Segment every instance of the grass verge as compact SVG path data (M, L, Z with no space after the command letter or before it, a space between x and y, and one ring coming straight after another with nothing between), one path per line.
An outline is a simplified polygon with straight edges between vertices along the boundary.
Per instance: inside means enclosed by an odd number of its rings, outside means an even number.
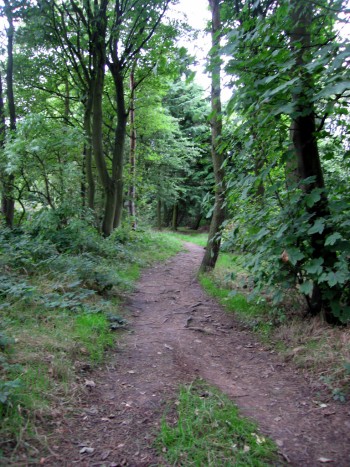
M189 386L181 388L178 401L176 403L176 416L165 416L161 425L161 429L156 442L158 449L171 465L206 466L268 466L277 458L277 449L273 442L260 434L256 425L248 419L241 417L237 408L233 402L215 388L208 385L201 380L197 380Z
M92 235L88 239L89 243L79 242L82 251L57 252L55 244L49 243L42 246L39 241L25 236L18 243L18 238L11 235L0 239L0 266L4 265L6 272L0 279L0 465L7 465L36 457L41 440L36 434L38 426L42 425L52 414L61 412L79 394L93 367L102 364L107 355L106 351L112 348L125 326L127 317L121 305L123 294L131 289L138 278L142 268L156 261L164 260L182 249L181 241L174 239L170 241L155 232L131 232L122 238L101 239ZM41 454L46 446L40 446Z

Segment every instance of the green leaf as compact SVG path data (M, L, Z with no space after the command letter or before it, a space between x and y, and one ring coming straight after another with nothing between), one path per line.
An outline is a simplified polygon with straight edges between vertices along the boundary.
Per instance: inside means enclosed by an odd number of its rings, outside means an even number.
M311 235L318 233L320 234L324 231L325 225L325 219L323 218L319 218L321 219L317 219L314 224L307 232L310 236Z
M296 265L298 261L302 260L304 257L304 255L299 249L295 248L289 248L287 251L290 263L293 265Z
M259 240L266 236L266 235L270 233L269 229L263 228L256 234L255 239L258 240Z
M307 281L300 285L299 289L302 294L307 295L311 294L313 289L313 285L312 281Z
M342 235L338 232L335 232L326 238L325 245L326 246L330 245L334 245L337 241L337 240L341 240L343 239Z
M322 276L329 285L331 287L333 287L338 284L342 285L343 284L349 279L349 275L344 271L339 270L337 271L332 271L327 274L325 278L323 274Z
M310 274L316 274L320 275L323 271L322 264L324 263L324 259L322 258L316 258L306 264L305 267L304 266L306 272Z
M309 207L313 207L321 198L322 189L317 188L313 190L312 191L312 192L306 195L305 198L306 205Z

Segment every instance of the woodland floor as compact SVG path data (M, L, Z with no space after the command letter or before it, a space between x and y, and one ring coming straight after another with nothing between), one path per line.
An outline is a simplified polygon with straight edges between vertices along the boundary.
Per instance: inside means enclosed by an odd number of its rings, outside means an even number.
M231 314L225 313L216 302L205 294L194 277L203 254L201 247L186 242L186 250L165 263L145 271L137 288L126 305L130 311L131 331L123 337L107 368L86 374L87 387L78 407L52 421L50 441L51 455L41 460L41 464L57 466L142 466L167 465L151 445L163 413L170 401L176 401L180 383L188 383L199 377L216 386L232 398L244 414L256 420L262 432L276 441L281 452L281 463L297 466L317 466L329 459L334 466L350 466L350 405L333 402L322 405L304 377L290 364L285 364L272 352L264 348L251 333L242 329Z

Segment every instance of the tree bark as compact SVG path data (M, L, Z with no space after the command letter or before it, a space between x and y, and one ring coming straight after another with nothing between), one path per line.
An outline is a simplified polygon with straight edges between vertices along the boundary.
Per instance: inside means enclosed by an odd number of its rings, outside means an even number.
M95 190L95 182L92 167L92 133L91 129L92 109L92 98L91 93L88 97L85 105L84 122L84 129L85 133L86 141L84 145L84 162L86 174L87 190L87 197L88 207L92 210L94 210Z
M179 206L177 202L173 205L172 218L172 229L173 231L177 231L178 229L178 218Z
M157 202L157 227L160 232L162 229L162 202L160 198L159 198Z
M100 5L99 9L95 12L94 21L93 48L93 60L94 74L92 98L92 146L98 172L105 195L105 202L104 215L102 225L102 232L104 236L109 236L113 230L113 224L116 206L116 187L114 181L109 175L103 151L103 117L102 104L104 84L106 60L106 37L107 15L107 8L108 0L103 0Z
M4 0L5 9L5 13L9 26L6 31L7 33L7 51L8 55L7 60L7 71L6 75L7 93L7 98L9 114L10 130L11 132L15 132L16 128L16 112L13 85L13 52L14 30L12 7L9 0ZM5 217L5 222L8 227L13 228L15 205L15 201L13 193L14 174L6 175L5 173L4 178L3 187L2 210Z
M123 181L124 151L126 136L126 131L128 114L126 110L124 91L124 82L122 73L118 61L115 61L110 67L114 82L116 94L117 118L117 126L116 126L114 143L112 165L112 179L115 186L115 209L113 227L117 228L120 226L122 218L123 200L123 191L124 185Z
M134 76L136 65L136 61L130 75L130 91L131 95L130 106L130 157L129 161L130 165L130 175L129 198L129 213L132 218L132 226L134 230L137 228L136 213L136 151L137 137L135 123L135 76Z
M316 121L314 107L312 102L313 78L306 66L310 61L312 21L313 17L312 7L298 0L290 0L291 12L291 18L293 26L290 36L292 49L296 58L295 74L300 77L300 84L296 87L297 91L292 95L295 106L295 115L291 127L291 136L297 163L298 178L301 182L306 179L312 177L314 181L303 184L302 188L306 195L316 188L322 189L321 199L308 209L314 222L319 218L328 219L330 215L329 203L325 189L325 185L316 136ZM329 250L325 245L326 238L332 233L332 228L328 224L321 233L311 234L312 258L323 258L325 268L332 269L337 261L337 254ZM316 315L323 309L325 317L328 322L333 323L338 321L332 314L325 287L321 288L318 284L314 284L314 289L309 304L311 314Z
M196 217L192 226L191 229L197 231L199 229L200 223L202 219L202 213L199 213Z
M224 171L223 167L224 157L219 147L222 131L221 87L221 72L220 41L221 25L219 0L209 0L212 19L212 29L211 33L212 41L212 47L210 56L211 60L211 104L212 108L211 129L211 151L215 180L215 204L210 226L207 246L205 254L200 267L200 272L202 272L214 269L219 253L221 241L221 226L225 219L224 201L225 197L224 175Z

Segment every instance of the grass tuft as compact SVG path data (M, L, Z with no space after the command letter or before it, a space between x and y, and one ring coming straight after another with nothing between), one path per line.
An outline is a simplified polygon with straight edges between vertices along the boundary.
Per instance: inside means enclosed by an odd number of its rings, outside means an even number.
M256 425L249 420L240 416L237 408L232 401L215 388L211 387L201 380L197 380L189 386L181 388L179 398L176 403L177 411L175 418L164 417L156 443L159 450L171 465L202 466L253 466L260 467L270 465L272 461L276 459L277 450L273 442L259 433Z

